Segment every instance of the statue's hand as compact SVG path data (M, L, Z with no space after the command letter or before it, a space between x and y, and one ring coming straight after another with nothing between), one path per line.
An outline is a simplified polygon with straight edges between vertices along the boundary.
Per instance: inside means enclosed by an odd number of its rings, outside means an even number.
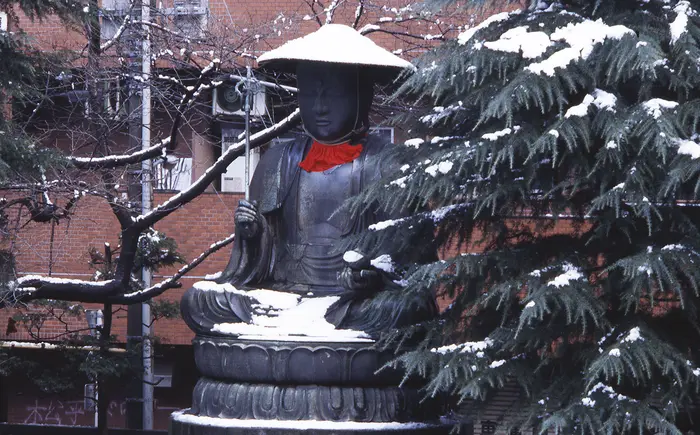
M245 239L249 239L257 237L260 233L262 228L262 215L258 212L256 200L249 202L245 200L240 200L234 216L236 234Z
M372 266L368 257L357 251L347 251L343 257L345 266L340 274L339 280L341 285L348 291L363 292L375 292L381 290L382 281L381 272Z

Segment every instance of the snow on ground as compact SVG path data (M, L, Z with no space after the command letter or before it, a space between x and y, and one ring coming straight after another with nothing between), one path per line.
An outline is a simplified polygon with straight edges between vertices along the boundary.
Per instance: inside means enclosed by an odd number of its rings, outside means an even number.
M187 414L183 411L177 411L172 414L173 420L182 423L188 423L200 426L240 428L273 429L294 429L302 431L313 430L333 430L364 431L370 432L374 431L387 430L396 431L397 434L405 433L405 431L433 427L429 424L408 422L407 423L395 422L342 422L311 420L261 420L263 419L249 420L210 417Z
M373 342L365 332L346 329L338 329L324 319L327 309L340 298L335 296L307 298L291 293L262 289L248 291L235 290L238 293L242 293L254 300L252 320L250 324L246 323L223 323L214 325L212 331L236 336L240 339L255 340L309 341L321 342L336 341Z

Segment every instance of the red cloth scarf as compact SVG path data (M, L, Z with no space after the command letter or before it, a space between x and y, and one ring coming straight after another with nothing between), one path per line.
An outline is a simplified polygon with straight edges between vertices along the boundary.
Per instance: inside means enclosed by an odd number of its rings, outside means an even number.
M362 144L352 145L348 142L336 145L327 145L314 141L311 148L302 162L298 165L307 172L321 172L336 166L353 161L361 154L363 148Z

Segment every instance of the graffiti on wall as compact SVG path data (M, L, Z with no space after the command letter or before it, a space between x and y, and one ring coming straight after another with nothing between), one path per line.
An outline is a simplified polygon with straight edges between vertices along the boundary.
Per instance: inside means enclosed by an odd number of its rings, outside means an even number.
M88 423L93 419L95 414L93 410L86 410L84 400L75 400L35 399L33 403L25 407L25 414L20 419L23 417L22 423L27 424L70 425L76 425ZM119 401L111 401L108 408L108 417L126 415L126 400ZM161 413L167 416L174 411L180 409L179 407L171 407L159 405L157 398L154 402L154 413Z

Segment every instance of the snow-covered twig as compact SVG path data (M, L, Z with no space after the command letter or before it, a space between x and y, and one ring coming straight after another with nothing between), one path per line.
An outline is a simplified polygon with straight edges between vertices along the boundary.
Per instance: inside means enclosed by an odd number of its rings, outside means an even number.
M169 137L164 139L157 144L145 149L126 155L113 155L101 157L69 157L68 160L76 167L80 169L102 169L113 168L141 162L148 159L154 158L162 154L163 150L170 144L171 138Z
M355 12L354 23L353 21L352 27L356 30L358 26L362 16L364 12L364 0L358 0L358 5Z
M333 18L335 10L336 10L339 5L339 0L332 0L331 4L325 9L326 15L325 25L326 24L330 24L333 22Z
M130 16L126 15L122 23L116 32L114 36L100 46L100 51L103 52L107 50L117 43L128 26L130 21Z
M211 245L208 249L203 252L194 260L181 268L172 276L148 288L121 296L113 303L130 304L143 302L161 294L171 288L175 288L180 287L179 279L204 261L208 256L233 242L236 235L232 234L229 236Z

